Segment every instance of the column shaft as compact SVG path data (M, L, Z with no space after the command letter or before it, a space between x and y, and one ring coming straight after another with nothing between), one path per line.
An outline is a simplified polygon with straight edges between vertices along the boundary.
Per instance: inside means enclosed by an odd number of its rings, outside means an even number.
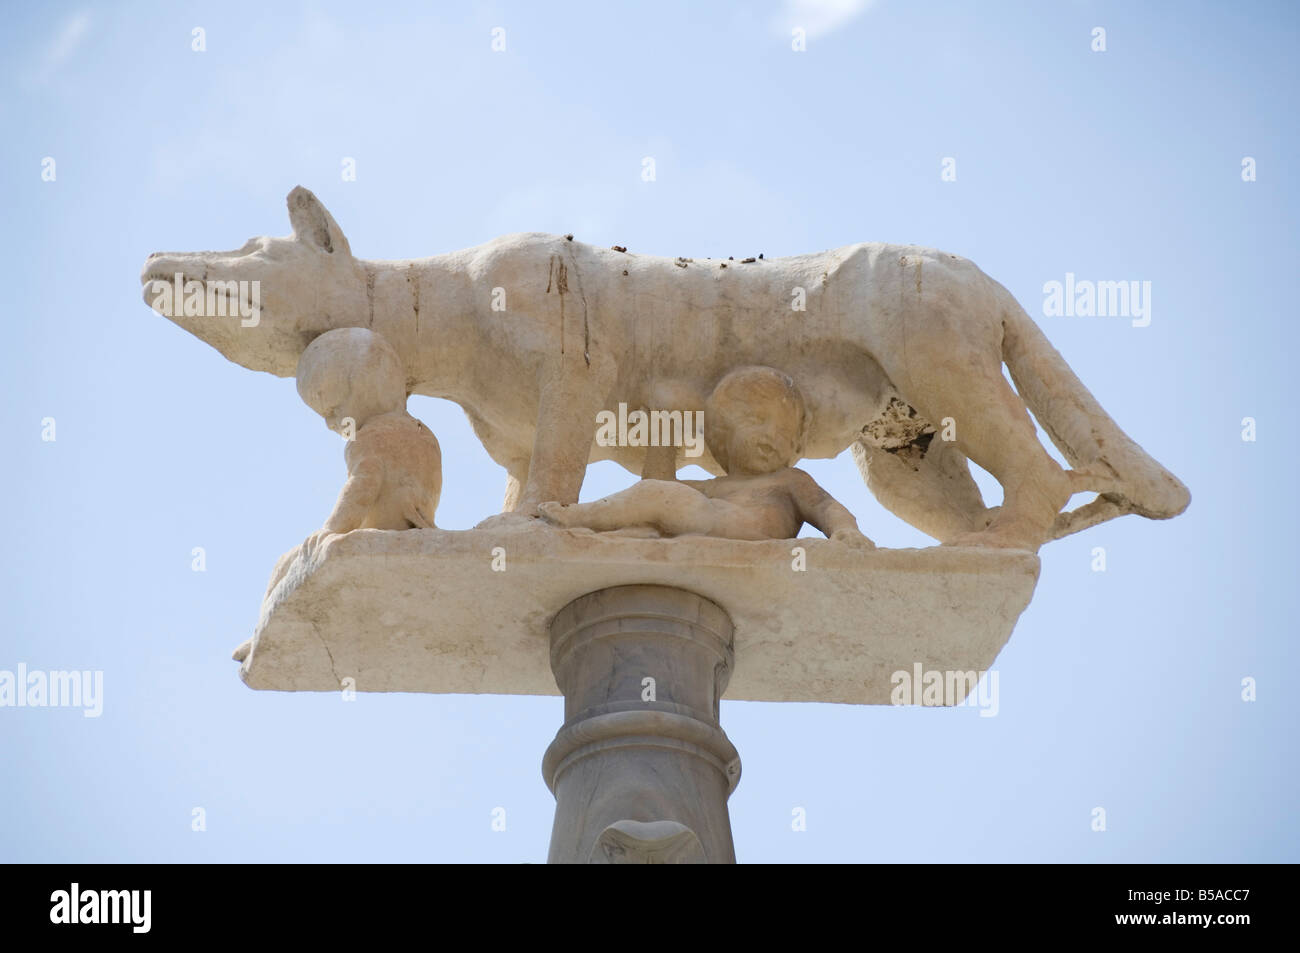
M711 601L686 590L666 586L638 585L607 588L579 598L560 611L551 625L551 665L565 700L565 723L543 759L543 775L558 801L548 861L555 863L735 863L727 800L740 777L740 759L719 724L719 704L733 665L732 625L726 613Z

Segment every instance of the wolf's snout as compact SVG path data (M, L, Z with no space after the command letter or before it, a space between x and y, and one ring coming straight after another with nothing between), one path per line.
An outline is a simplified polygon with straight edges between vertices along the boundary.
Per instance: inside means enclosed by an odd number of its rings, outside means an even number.
M156 310L155 303L161 290L161 285L173 286L178 272L182 273L182 282L184 281L183 270L178 259L174 256L159 252L149 255L141 270L140 279L142 287L142 296L145 303Z
M149 255L142 268L141 275L141 282L146 285L159 280L170 282L174 279L176 273L185 271L177 255L159 252Z
M156 252L149 255L146 259L142 268L141 275L142 281L149 280L149 278L159 273L166 257L165 253L160 252Z

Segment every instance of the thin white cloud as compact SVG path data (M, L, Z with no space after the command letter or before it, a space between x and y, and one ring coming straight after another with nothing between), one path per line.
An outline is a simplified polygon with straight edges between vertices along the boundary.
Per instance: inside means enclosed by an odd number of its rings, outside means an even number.
M795 27L802 28L808 38L824 36L844 26L869 8L876 0L784 0L778 23L782 33L787 33Z
M30 82L39 85L48 82L53 76L74 54L88 34L92 18L87 10L82 10L77 12L64 22L58 32L43 52L35 69L28 77Z

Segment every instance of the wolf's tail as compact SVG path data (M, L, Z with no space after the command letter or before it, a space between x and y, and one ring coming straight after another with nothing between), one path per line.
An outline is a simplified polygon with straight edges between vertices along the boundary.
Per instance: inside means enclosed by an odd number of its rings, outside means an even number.
M1074 510L1058 515L1050 538L1063 537L1119 515L1134 513L1153 519L1168 519L1184 511L1191 500L1187 487L1149 455L1117 426L1011 294L997 285L1003 304L1003 358L1019 393L1045 431L1069 463L1077 491L1096 490L1099 497Z

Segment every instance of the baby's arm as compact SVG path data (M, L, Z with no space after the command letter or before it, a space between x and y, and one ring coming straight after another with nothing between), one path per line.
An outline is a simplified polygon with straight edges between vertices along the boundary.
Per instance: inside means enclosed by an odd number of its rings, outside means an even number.
M305 558L310 558L318 546L329 536L349 532L360 527L370 508L377 498L383 483L383 464L376 455L357 454L356 462L349 461L349 477L340 493L333 510L321 529L311 534L300 547L300 553Z
M850 511L819 486L813 478L802 470L791 468L787 473L790 492L802 520L825 534L828 538L874 548L874 544L860 532L855 518Z
M333 510L321 530L321 534L339 534L349 532L360 527L368 511L377 499L383 483L383 465L379 458L358 448L357 460L349 469L349 476L339 495Z

